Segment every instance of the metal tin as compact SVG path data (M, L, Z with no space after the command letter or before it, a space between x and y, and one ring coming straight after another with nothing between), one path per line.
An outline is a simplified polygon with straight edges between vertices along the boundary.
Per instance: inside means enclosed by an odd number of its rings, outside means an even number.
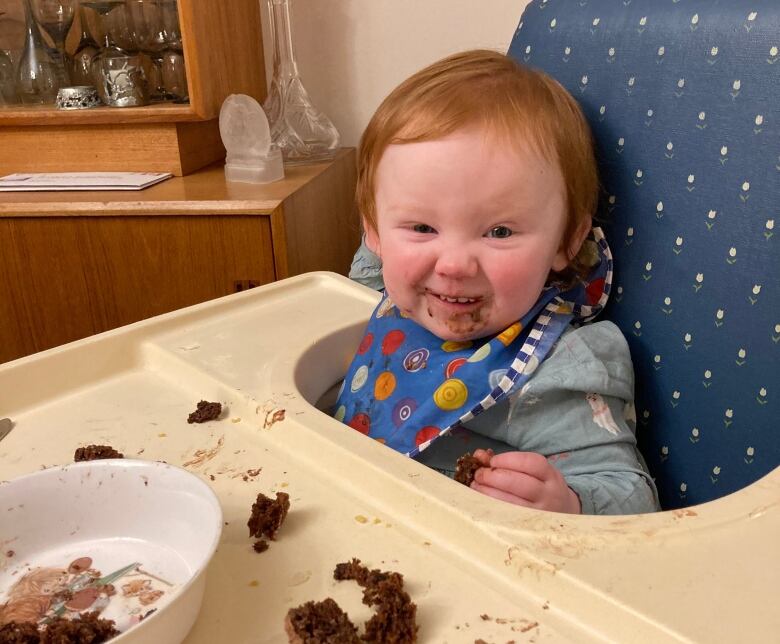
M86 109L101 105L101 101L98 95L97 89L93 86L74 86L72 87L64 87L59 89L56 100L56 105L58 109L69 110Z

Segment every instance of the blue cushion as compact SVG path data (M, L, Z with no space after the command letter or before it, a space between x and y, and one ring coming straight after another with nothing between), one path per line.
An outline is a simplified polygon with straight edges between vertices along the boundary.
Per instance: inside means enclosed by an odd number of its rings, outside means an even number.
M619 325L629 340L636 371L638 436L666 509L715 499L753 482L780 464L780 231L773 228L780 214L780 3L775 0L665 0L535 0L525 9L508 54L555 77L580 101L596 137L605 194L600 213L615 256L616 286L605 316Z

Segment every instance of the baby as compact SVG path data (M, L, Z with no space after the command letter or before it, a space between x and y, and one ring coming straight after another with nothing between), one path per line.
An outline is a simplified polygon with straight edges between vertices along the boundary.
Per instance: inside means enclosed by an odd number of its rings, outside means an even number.
M585 324L604 307L611 287L612 261L603 233L591 225L598 198L598 178L590 131L576 102L557 82L498 53L480 50L455 54L420 71L397 87L377 109L360 142L357 199L366 237L353 265L353 277L385 290L349 368L335 408L336 418L390 447L452 476L459 456L471 450L484 467L477 470L472 489L511 503L557 512L600 514L640 513L658 509L657 493L636 446L633 428L626 420L633 401L633 371L626 341L612 322Z

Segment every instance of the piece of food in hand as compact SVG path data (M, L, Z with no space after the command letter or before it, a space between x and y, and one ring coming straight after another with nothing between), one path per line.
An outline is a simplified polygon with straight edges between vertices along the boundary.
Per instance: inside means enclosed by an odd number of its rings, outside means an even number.
M289 494L282 492L277 492L275 501L260 492L252 506L251 515L247 523L249 530L250 537L274 539L276 533L284 521L290 508Z
M119 452L112 447L107 445L93 445L95 444L77 448L74 454L74 461L76 462L96 460L107 459L124 458L123 454Z
M454 477L455 480L469 487L474 480L475 472L484 465L470 453L466 453L459 458L456 463L456 469Z
M298 607L289 610L285 619L285 630L291 644L357 644L361 642L356 628L347 615L331 597L319 602L309 601Z
M190 423L203 423L208 421L215 420L219 417L222 411L222 405L218 402L210 402L202 400L197 403L196 410L189 414L187 422Z

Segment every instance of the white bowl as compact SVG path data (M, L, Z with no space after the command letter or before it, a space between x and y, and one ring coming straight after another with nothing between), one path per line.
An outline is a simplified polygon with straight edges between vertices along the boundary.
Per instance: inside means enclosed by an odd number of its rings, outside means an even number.
M68 603L68 607L88 602L107 582L112 584L116 593L110 596L104 591L90 609L106 604L100 616L115 620L121 633L111 642L180 642L187 635L199 612L205 586L205 570L219 543L222 527L222 512L216 496L206 483L183 469L158 462L122 459L76 463L61 467L50 468L0 484L0 608L10 600L11 612L40 611L42 605L58 606L53 594L69 583L76 591L92 577L78 571L85 566L100 572L103 585L93 582ZM104 578L135 563L141 564L115 580Z

